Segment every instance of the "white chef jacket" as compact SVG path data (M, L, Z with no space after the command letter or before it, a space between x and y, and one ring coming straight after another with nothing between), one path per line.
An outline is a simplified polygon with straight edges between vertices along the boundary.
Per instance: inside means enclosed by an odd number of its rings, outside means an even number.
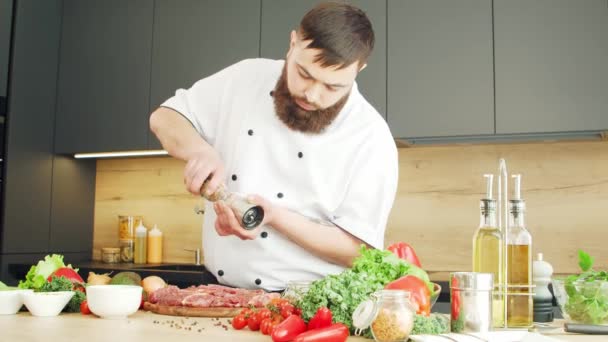
M386 122L359 92L355 83L343 109L322 134L307 134L289 129L275 114L272 92L281 73L285 61L264 59L248 59L233 65L197 82L189 90L180 89L162 105L175 110L187 118L206 141L218 151L225 165L227 176L225 183L230 191L246 194L258 194L278 205L285 207L311 218L330 222L376 248L382 248L387 219L395 197L398 175L397 149ZM222 237L217 234L214 227L216 215L209 201L205 210L202 239L205 265L217 278L220 283L245 288L284 289L288 280L315 280L330 274L340 273L344 268L328 262L310 253L269 226L261 226L259 237L253 240L242 240L234 236Z

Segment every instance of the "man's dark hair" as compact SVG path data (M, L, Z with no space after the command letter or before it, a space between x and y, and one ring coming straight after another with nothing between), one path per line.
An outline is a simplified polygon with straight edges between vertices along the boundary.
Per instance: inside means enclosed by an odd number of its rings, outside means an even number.
M345 3L328 2L317 5L306 14L300 22L299 32L301 40L312 40L306 48L320 49L321 53L316 58L315 62L321 62L322 67L337 66L342 69L358 61L360 66L366 63L373 49L374 43L374 32L370 21L365 13L357 7Z

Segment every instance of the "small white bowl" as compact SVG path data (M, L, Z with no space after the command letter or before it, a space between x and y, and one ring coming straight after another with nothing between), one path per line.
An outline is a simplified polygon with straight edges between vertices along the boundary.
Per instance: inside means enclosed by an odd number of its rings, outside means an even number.
M86 287L87 300L88 306L92 313L102 318L111 319L123 319L137 312L140 307L143 287L134 285L93 285Z
M10 290L4 290L0 291L0 315L11 315L15 314L20 310L23 305L23 293L30 292L34 291L30 289L12 289Z
M23 293L23 300L26 307L33 316L44 317L57 316L64 308L73 296L75 292L71 291L60 291L56 292L29 292Z

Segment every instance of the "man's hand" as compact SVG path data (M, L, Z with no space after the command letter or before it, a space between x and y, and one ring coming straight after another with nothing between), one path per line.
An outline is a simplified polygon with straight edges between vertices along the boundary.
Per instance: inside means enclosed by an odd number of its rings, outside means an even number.
M236 236L243 240L252 240L257 237L260 227L271 222L273 217L274 207L270 202L257 195L252 195L247 198L249 203L261 206L264 211L264 218L262 222L259 226L252 230L244 229L240 223L240 218L238 218L233 210L223 201L218 201L214 203L214 209L217 215L215 226L218 235L223 236L235 235Z
M205 188L206 195L210 195L214 193L225 178L225 169L222 161L218 153L210 146L204 148L199 152L192 155L188 160L184 170L184 183L188 191L195 195L200 196L203 183L209 178L209 182Z

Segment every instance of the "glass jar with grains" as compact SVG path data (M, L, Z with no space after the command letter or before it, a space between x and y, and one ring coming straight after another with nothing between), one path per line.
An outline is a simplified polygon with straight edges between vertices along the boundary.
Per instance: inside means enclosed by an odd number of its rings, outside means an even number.
M370 327L375 341L380 342L388 342L407 341L413 328L415 311L410 301L410 293L402 290L382 290L372 294L371 299L363 302L359 305L353 314L353 324L357 329L356 334Z

